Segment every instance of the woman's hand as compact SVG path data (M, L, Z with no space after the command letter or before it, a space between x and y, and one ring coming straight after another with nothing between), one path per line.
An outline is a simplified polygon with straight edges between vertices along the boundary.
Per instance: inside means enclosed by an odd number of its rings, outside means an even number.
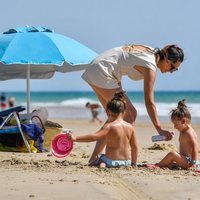
M160 135L165 135L166 137L166 141L167 141L171 140L174 136L174 133L172 132L170 132L166 130L161 129L159 132Z

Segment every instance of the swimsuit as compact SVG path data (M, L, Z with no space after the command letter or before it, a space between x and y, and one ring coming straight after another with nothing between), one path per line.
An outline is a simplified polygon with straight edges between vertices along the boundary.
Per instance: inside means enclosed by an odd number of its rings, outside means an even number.
M114 167L127 166L131 166L131 160L112 160L106 157L105 154L101 154L99 158L95 163L95 165L99 165L102 161L103 162L106 164L106 167Z
M135 65L140 66L151 69L155 72L156 72L157 68L156 61L154 53L153 54L153 48L145 46L150 49L152 52L141 51L137 50L128 51L124 49L125 47L121 46L123 47L118 47L107 51L102 54L95 59L94 60L86 69L82 76L83 79L90 84L94 85L101 88L110 89L118 88L120 87L120 83L123 75L127 75L130 78L134 80L139 80L143 79L143 74L134 68Z
M185 158L189 165L190 164L195 164L193 159L191 159L193 158L189 156L185 156Z

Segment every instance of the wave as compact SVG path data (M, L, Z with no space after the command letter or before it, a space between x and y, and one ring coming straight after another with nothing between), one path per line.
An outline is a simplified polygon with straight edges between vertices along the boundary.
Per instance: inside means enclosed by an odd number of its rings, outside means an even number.
M160 117L161 116L170 116L170 114L171 110L177 107L177 103L156 103L157 111ZM191 104L187 104L189 110L193 118L194 117L200 117L200 104L198 103L189 103ZM145 107L144 104L137 104L136 102L135 106L138 111L138 114L142 115L147 116L147 112Z
M86 102L97 103L101 104L99 102L89 98L76 98L78 99L73 99L65 100L58 102L33 102L31 103L31 107L35 108L38 107L45 107L48 109L55 110L55 113L57 109L62 110L67 110L67 109L72 111L79 110L82 112L83 110L87 110L85 107ZM170 111L178 106L176 102L172 103L169 103L157 102L156 105L159 116L164 116L162 117L170 116ZM200 117L200 103L188 103L187 105L191 113L192 117ZM138 114L138 116L148 116L144 103L133 103L133 104L137 110ZM26 102L21 102L20 105L26 105Z

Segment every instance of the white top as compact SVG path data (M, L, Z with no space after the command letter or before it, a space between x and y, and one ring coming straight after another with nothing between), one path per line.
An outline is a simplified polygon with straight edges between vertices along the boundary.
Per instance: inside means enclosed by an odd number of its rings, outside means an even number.
M134 50L130 51L124 50L124 46L120 47L118 47L107 51L96 58L85 71L82 76L83 79L90 84L94 85L101 88L109 89L120 88L119 84L121 81L123 75L127 75L130 78L134 80L139 80L143 79L143 74L138 71L135 67L136 66L140 66L151 69L155 72L156 72L157 68L156 63L156 59L154 54L150 52L147 52L138 50ZM149 49L153 51L153 48L147 46Z

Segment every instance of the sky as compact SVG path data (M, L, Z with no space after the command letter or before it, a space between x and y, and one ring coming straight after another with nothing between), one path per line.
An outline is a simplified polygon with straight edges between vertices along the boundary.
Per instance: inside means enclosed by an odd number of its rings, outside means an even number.
M179 0L169 0L165 1L161 0L88 0L36 0L32 1L26 0L0 0L1 4L1 8L0 17L1 21L0 26L0 32L4 32L11 28L28 25L33 26L41 25L52 29L57 33L61 34L76 40L92 49L99 54L111 48L131 43L138 44L143 44L161 48L168 44L176 44L184 50L185 55L185 59L181 66L180 70L172 74L162 74L158 71L155 86L155 91L168 90L200 90L200 68L199 64L200 52L200 27L199 23L200 17L200 0L194 0L187 1ZM62 74L57 72L53 78L45 80L32 80L30 85L31 91L92 91L87 83L80 78L83 71ZM26 80L9 80L0 82L0 91L26 91ZM132 91L139 91L143 89L143 81L133 81L125 76L122 81L123 90Z

